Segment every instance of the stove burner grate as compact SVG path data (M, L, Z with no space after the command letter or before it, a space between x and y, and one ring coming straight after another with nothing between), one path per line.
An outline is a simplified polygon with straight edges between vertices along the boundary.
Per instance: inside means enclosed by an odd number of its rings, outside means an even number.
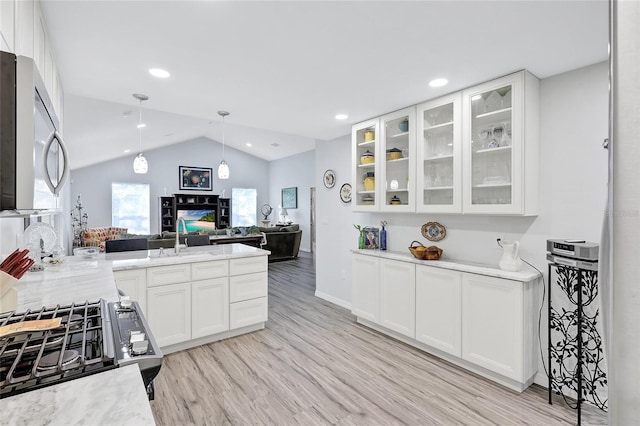
M65 350L63 354L59 351L52 352L42 357L39 362L37 366L37 370L40 371L53 370L57 368L62 354L61 366L66 366L76 361L80 358L79 352L75 350Z

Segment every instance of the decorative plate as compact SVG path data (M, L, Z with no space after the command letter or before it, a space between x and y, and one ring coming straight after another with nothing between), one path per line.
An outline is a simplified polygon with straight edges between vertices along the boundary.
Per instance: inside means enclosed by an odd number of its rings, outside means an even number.
M446 228L442 225L437 222L428 222L421 227L421 233L427 240L432 241L439 241L446 237Z
M344 183L346 184L343 184L340 190L340 198L342 202L347 203L351 202L352 196L352 188L350 184L348 183Z
M334 187L336 179L335 178L335 174L333 170L329 169L325 171L323 178L324 185L326 188L330 188Z

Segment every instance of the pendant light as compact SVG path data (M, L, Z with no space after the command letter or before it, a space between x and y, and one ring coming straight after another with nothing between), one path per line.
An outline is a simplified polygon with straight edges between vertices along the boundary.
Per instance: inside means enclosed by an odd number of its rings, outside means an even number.
M223 123L223 141L222 156L222 160L218 168L218 179L228 179L230 170L228 165L224 159L225 139L225 117L229 115L229 112L225 111L218 111L218 114L222 117Z
M142 128L146 126L142 121L142 102L148 100L148 96L141 94L133 94L133 97L139 101L139 123L137 126L139 130L139 153L134 160L133 166L135 174L146 174L148 171L148 163L142 152L141 144L142 140Z

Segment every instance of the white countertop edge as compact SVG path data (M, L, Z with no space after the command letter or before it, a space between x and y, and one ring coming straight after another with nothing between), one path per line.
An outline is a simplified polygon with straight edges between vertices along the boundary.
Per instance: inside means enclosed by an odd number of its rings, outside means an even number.
M435 261L433 260L421 260L417 259L410 253L392 251L388 251L361 249L351 249L352 253L394 260L409 262L414 264L454 270L507 279L517 281L526 282L533 281L539 278L540 274L536 271L521 270L516 272L504 271L492 265L478 263L460 260L447 259Z
M156 425L138 365L133 364L80 378L2 399L2 414L3 424L14 425L90 424L101 425L113 424L124 425Z

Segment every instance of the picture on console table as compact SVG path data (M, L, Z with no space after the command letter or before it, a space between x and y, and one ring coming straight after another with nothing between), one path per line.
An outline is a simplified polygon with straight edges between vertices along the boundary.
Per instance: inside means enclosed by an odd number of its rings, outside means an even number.
M282 208L287 209L297 209L297 187L290 188L282 188Z
M185 166L179 166L180 190L190 190L211 191L213 190L212 183L212 168L193 167Z

